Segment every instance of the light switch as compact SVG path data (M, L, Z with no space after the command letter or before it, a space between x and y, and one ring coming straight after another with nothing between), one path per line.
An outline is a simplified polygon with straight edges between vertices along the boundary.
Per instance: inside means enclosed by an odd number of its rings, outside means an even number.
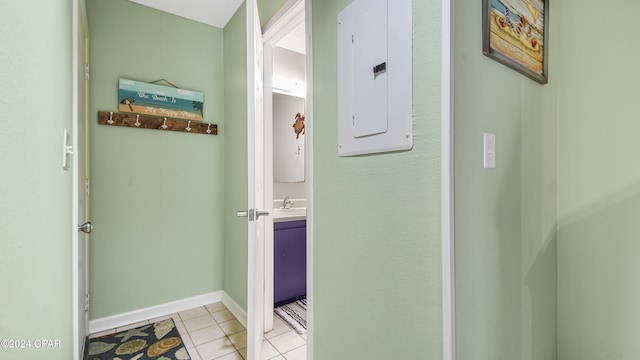
M495 134L489 133L484 133L484 169L492 169L496 167L496 138Z

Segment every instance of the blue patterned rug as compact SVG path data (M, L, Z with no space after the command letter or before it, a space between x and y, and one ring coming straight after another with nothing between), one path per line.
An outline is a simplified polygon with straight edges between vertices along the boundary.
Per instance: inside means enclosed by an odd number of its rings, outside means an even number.
M161 360L191 360L172 318L154 323L114 334L96 338L90 340L88 348L88 360L144 360L148 359Z

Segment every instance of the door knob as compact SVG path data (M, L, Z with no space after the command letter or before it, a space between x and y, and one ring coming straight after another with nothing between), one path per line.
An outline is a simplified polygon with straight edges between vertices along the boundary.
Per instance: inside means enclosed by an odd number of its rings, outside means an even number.
M265 210L250 209L246 211L238 211L236 214L237 217L248 217L248 221L253 221L259 219L260 216L267 216L271 213L269 212L271 211Z
M90 234L93 228L93 225L90 223L92 222L86 222L83 224L78 226L78 231L81 232L88 234Z

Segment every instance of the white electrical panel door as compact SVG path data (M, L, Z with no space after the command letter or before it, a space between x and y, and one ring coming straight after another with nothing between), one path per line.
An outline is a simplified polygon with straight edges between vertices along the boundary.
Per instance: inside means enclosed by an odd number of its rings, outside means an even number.
M338 156L346 156L412 149L412 0L355 0L338 14Z
M387 132L387 78L386 73L387 51L387 1L380 1L354 18L353 25L352 43L353 73L352 104L353 136L358 138Z

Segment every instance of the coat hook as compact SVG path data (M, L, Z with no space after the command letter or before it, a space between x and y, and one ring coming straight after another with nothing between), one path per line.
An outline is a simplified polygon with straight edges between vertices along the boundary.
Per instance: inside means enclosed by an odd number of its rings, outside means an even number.
M110 116L108 121L106 122L110 125L113 125L114 123L113 119L112 118L113 112L110 112Z
M188 123L187 127L184 129L188 132L189 132L193 129L190 127L191 120L189 120Z
M161 124L161 128L165 130L169 127L166 125L167 118L165 116L164 121L162 126Z
M207 131L206 129L207 134L211 134L211 132L212 132L210 128L211 126L210 122L208 125Z
M136 122L133 124L137 127L140 127L141 123L139 121L139 115L140 117L139 113L137 116L136 114Z

